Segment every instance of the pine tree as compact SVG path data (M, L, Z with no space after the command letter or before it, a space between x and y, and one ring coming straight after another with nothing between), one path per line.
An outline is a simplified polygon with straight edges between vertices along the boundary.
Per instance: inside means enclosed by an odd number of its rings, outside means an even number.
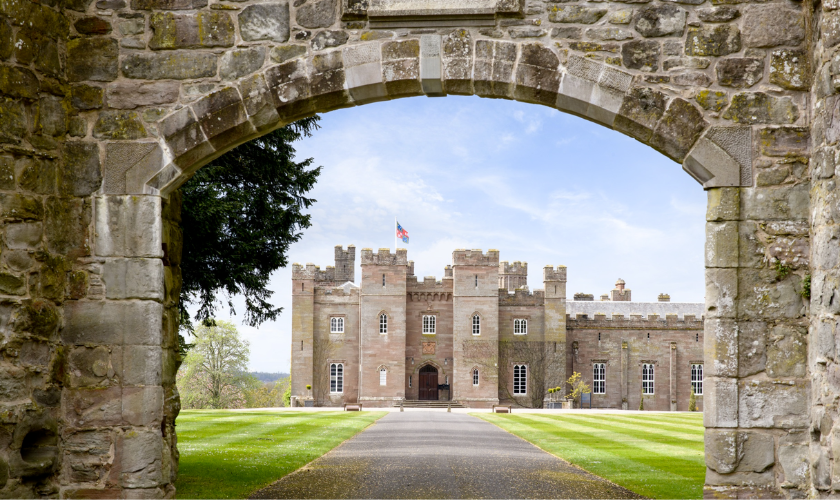
M689 408L688 406L689 411L693 411L691 412L697 411L696 397L693 386L692 388L689 403Z
M639 411L644 411L644 393L643 389L641 395L640 400Z

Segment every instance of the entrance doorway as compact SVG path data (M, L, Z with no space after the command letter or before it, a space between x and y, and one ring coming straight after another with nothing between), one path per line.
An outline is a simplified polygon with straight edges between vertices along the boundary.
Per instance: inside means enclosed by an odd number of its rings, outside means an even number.
M419 400L438 400L438 371L434 366L426 365L419 370Z

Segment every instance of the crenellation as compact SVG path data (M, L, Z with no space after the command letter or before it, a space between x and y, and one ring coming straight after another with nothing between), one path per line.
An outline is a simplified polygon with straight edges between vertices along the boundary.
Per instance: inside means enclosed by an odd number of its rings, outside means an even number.
M555 270L555 266L544 266L544 281L566 281L567 277L567 270L566 266L557 265Z
M492 266L499 267L499 254L498 250L488 250L486 254L479 249L468 250L458 249L453 252L453 266Z
M395 253L391 253L390 248L380 248L376 254L369 248L363 248L361 255L361 265L367 265L390 266L408 266L407 250L403 248L398 248Z

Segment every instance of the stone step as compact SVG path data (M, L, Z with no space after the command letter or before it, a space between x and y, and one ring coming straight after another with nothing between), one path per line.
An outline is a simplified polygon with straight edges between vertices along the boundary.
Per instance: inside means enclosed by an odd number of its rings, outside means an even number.
M451 406L453 408L466 408L465 406L456 401L432 401L410 400L405 400L402 406L406 408L446 408ZM400 402L394 402L393 407L400 407Z

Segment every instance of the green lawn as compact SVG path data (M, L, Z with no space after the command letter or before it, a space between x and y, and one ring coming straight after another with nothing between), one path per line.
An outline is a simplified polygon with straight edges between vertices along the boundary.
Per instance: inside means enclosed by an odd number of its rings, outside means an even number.
M326 412L214 411L184 410L177 419L178 448L180 452L179 473L176 484L178 498L244 498L254 491L269 484L319 457L365 428L384 415L384 412Z
M494 424L584 469L646 497L655 498L702 498L705 470L702 413L632 415L590 414L547 415L543 414L499 414L475 413L474 415Z

